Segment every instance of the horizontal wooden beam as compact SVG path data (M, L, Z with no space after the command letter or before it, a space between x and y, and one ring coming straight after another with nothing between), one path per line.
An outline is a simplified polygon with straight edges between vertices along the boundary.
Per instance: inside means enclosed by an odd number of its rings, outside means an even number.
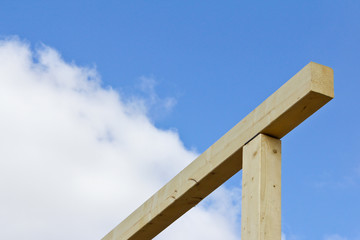
M256 136L261 133L280 139L298 125L324 105L334 97L333 80L333 72L331 68L312 62L307 65L228 132L178 174L102 239L105 240L135 239L144 240L153 238L173 222L203 199L242 168L242 150L244 145Z

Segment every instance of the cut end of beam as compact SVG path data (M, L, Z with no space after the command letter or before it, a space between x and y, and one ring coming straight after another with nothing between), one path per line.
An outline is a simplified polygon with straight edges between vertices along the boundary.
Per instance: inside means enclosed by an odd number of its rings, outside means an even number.
M291 102L291 106L288 105L287 110L280 114L269 123L260 133L272 136L280 139L309 117L332 99L334 98L334 85L333 70L329 67L314 62L310 62L300 71L296 74L252 112L248 116L257 111L257 109L268 109L268 114L273 114L274 108L261 106L270 103L274 106L285 105Z
M334 78L333 69L329 67L328 67L314 62L310 62L308 65L311 69L311 87L313 91L327 96L331 99L335 98L334 97Z

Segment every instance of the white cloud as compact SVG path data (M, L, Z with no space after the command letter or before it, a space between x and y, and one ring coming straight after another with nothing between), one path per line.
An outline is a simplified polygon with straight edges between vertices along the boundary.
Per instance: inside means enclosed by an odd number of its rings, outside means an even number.
M324 237L324 240L346 240L348 239L337 234L332 234L334 235L328 235Z
M212 194L203 202L197 207L190 210L189 214L176 221L171 227L160 234L156 239L159 240L165 240L169 239L173 240L194 239L204 239L217 240L221 239L232 240L240 240L240 219L238 219L241 208L241 192L237 188L230 190L224 188L220 188Z
M0 42L0 210L0 239L25 239L30 240L49 239L53 240L74 239L100 239L117 224L195 157L196 153L185 149L176 132L157 129L146 116L146 109L138 107L137 100L128 101L109 87L102 87L100 77L94 69L81 67L64 62L56 51L44 45L33 53L27 44L16 39L8 39ZM237 190L229 190L223 187L217 191L203 204L195 208L162 234L158 239L176 239L176 236L185 236L180 239L221 239L216 236L227 236L226 239L236 239L240 196Z
M156 86L158 83L153 76L142 76L139 78L140 82L135 88L136 92L126 98L127 102L131 104L132 108L136 108L141 109L141 111L151 118L156 120L161 119L168 114L169 114L178 101L173 97L160 97L156 91Z

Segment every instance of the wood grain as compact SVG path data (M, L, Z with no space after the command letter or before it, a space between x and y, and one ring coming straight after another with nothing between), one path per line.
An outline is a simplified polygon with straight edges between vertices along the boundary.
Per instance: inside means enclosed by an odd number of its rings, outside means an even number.
M260 134L243 147L243 164L242 197L241 236L241 240L281 240L281 140Z
M324 105L334 97L333 78L333 72L331 68L311 62L302 69L274 93L191 163L137 209L102 239L105 240L136 239L142 240L151 239L203 199L242 168L242 151L245 144L261 133L277 138L281 138Z

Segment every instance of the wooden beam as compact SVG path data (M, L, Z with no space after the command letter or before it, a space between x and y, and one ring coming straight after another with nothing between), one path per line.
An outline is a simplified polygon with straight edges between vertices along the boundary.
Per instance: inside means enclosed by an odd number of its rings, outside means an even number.
M242 168L242 150L244 145L256 136L261 133L275 137L279 139L298 125L333 98L334 94L333 87L333 72L331 68L312 62L307 65L228 132L178 174L102 239L105 240L136 239L142 240L151 239L199 202Z
M260 134L243 147L243 167L242 194L241 239L244 240L281 240L281 140Z

